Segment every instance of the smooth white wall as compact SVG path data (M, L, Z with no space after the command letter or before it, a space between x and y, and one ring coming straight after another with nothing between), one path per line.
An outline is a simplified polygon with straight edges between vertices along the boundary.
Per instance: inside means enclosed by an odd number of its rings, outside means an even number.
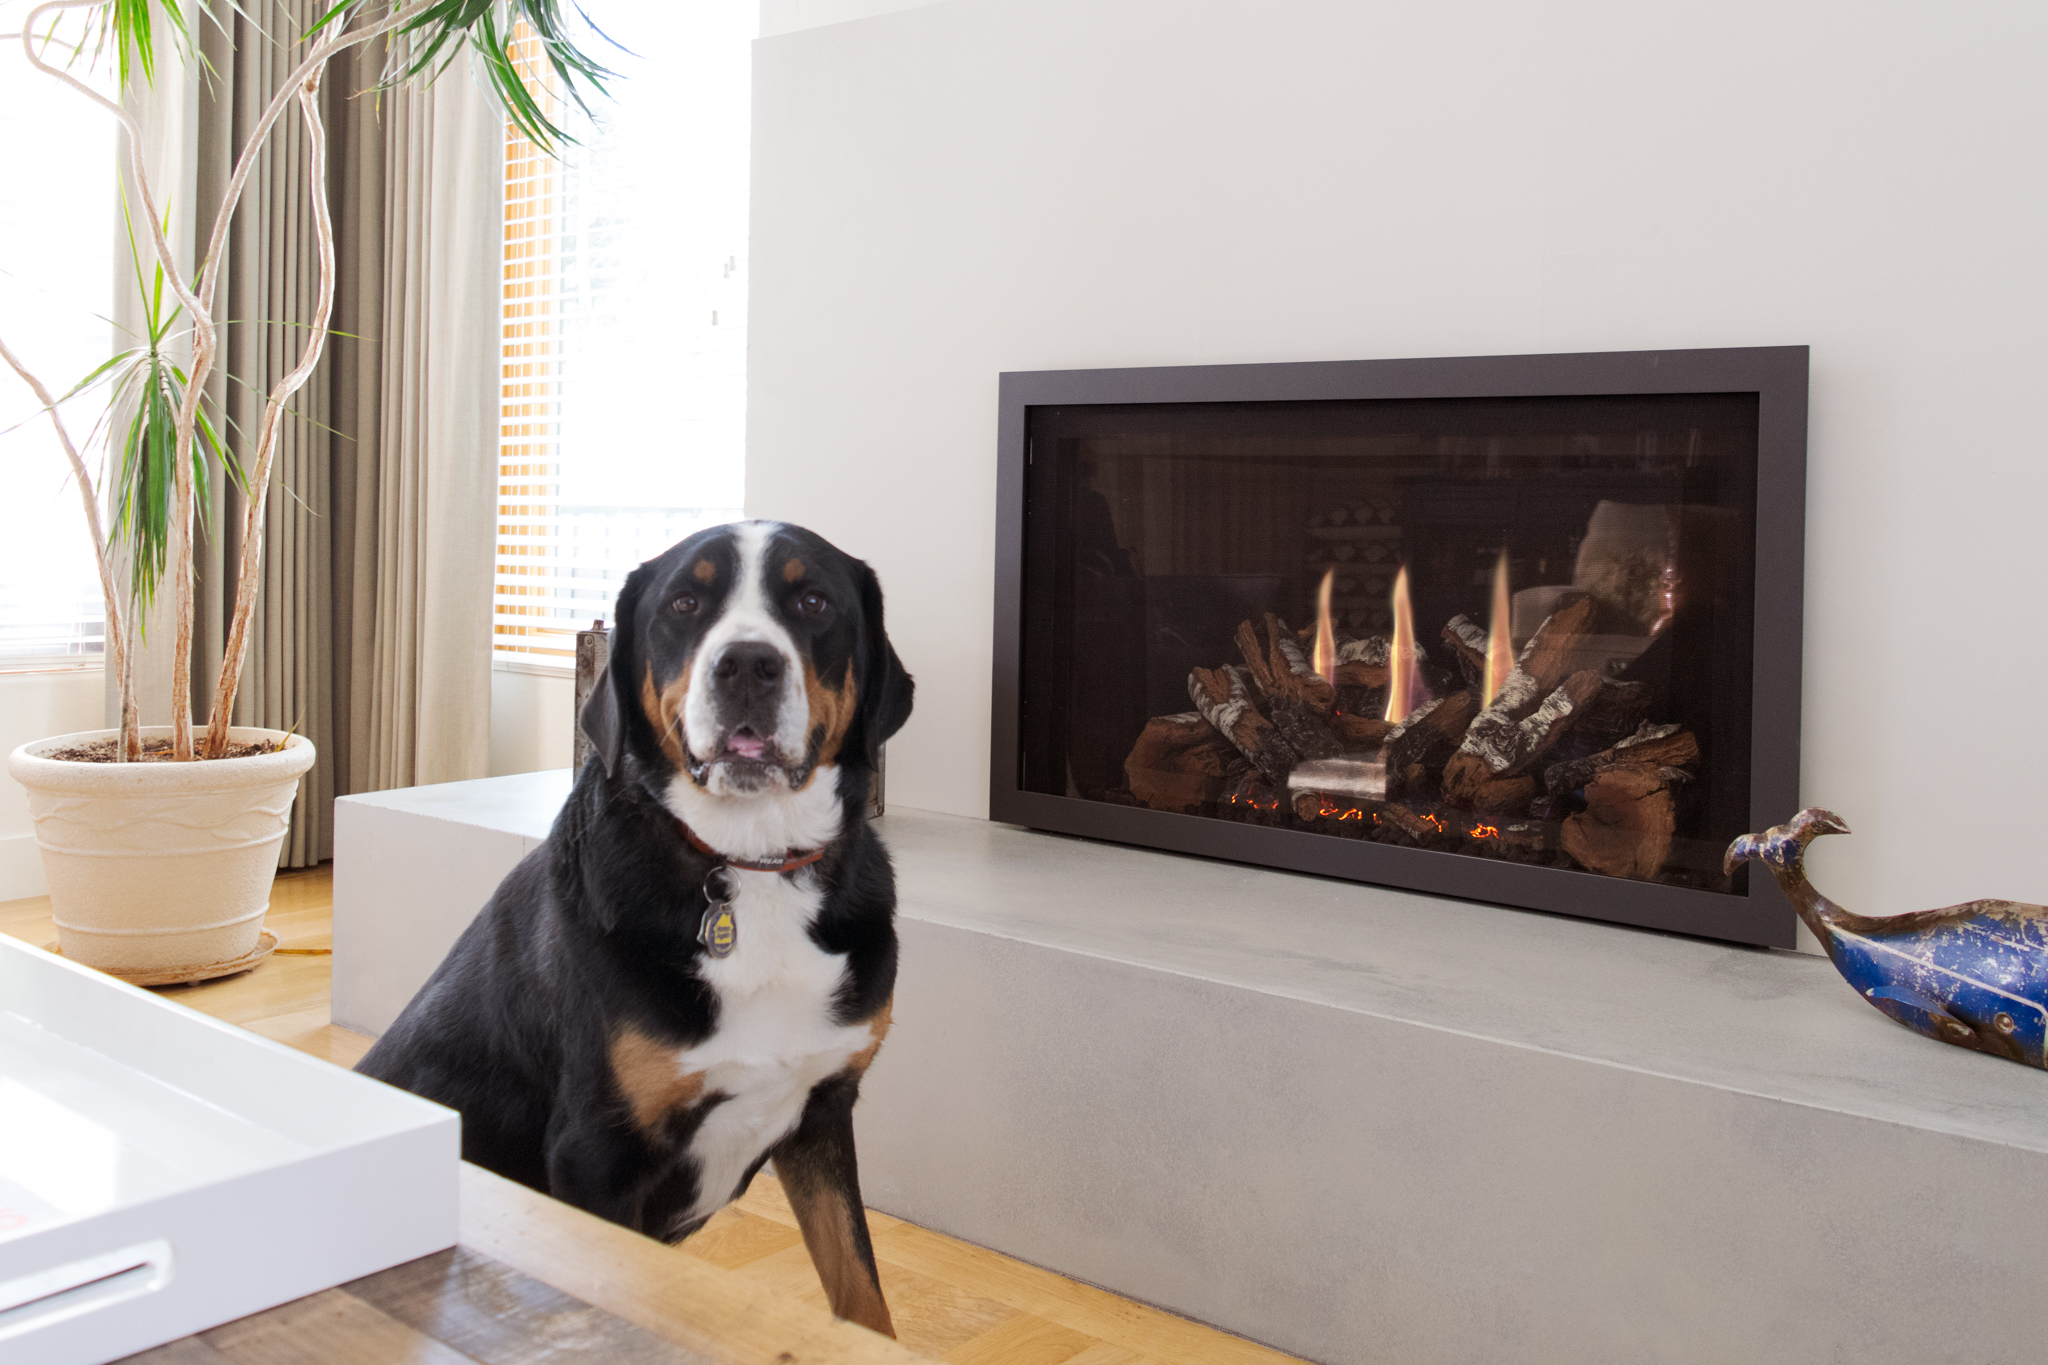
M488 777L496 777L570 766L572 757L574 676L566 672L543 672L497 662L492 671L491 705Z
M104 728L103 671L97 667L53 672L0 673L0 756L33 739ZM47 894L48 886L34 839L26 792L0 769L0 902Z
M769 36L884 14L933 3L937 0L760 0L760 34Z
M1816 879L1856 908L1893 911L1992 894L2048 901L2038 830L2048 827L2048 734L2028 723L2048 661L2037 605L2041 590L2042 374L2048 371L2048 96L2035 59L2048 45L2048 9L2007 0L1962 7L1777 0L1661 7L1613 0L1399 4L1375 0L956 0L760 41L757 49L748 511L807 524L877 565L888 593L891 632L919 684L916 716L891 749L891 800L909 807L986 814L996 376L1013 369L1810 343L1812 350L1803 798L1836 808L1858 832L1819 847Z

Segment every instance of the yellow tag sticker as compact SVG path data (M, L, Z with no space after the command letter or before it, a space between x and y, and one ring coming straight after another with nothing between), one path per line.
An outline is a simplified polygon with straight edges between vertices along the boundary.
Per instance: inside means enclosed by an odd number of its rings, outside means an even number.
M730 955L736 946L736 920L729 906L714 904L707 908L700 928L699 941L712 957L723 958Z

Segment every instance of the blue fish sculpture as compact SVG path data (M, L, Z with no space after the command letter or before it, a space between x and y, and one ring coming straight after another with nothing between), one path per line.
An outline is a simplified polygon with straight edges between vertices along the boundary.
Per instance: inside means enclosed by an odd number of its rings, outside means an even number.
M1942 1042L2038 1067L2048 1067L2048 907L2000 900L1979 900L1945 908L1886 917L1867 917L1844 910L1814 889L1803 868L1804 847L1820 834L1849 833L1846 823L1826 809L1810 808L1761 835L1745 834L1732 843L1723 862L1726 872L1751 859L1765 864L1845 979L1874 1007L1904 1026Z

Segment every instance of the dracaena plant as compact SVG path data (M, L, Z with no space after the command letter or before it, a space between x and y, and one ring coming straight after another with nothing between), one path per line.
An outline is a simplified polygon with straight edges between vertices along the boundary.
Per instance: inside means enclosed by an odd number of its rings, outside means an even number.
M108 460L113 526L111 536L84 455L66 427L57 399L0 338L0 357L20 375L43 405L78 485L99 565L110 659L120 676L123 701L119 757L141 756L132 685L132 622L164 583L173 601L171 752L176 760L223 757L256 605L264 538L263 506L287 405L323 355L335 290L334 238L326 191L326 135L320 107L320 87L330 61L359 43L386 42L385 86L429 83L467 53L512 125L545 151L567 140L537 85L582 104L610 74L580 49L558 0L342 0L288 44L298 59L247 132L193 270L182 272L168 242L165 214L143 163L144 130L135 114L73 73L80 61L111 60L123 87L153 80L162 40L194 56L191 28L177 0L45 0L29 11L18 34L29 64L120 122L129 177L146 223L152 284L144 287L147 343L114 358L92 381L113 380L134 415ZM248 492L224 655L203 738L196 736L191 701L194 530L208 461L227 452L203 405L220 346L211 308L223 265L231 219L271 130L295 105L305 128L309 195L319 268L313 312L297 324L305 340L298 360L267 392L247 465L222 464ZM124 608L117 586L116 554L128 550L130 599ZM538 62L514 56L514 37ZM174 338L186 355L182 367L171 350Z
M139 718L130 663L135 640L152 607L168 563L176 479L170 463L177 455L176 416L190 379L173 352L181 339L182 306L167 299L162 262L145 264L123 196L127 243L142 328L133 345L120 351L81 380L60 402L99 390L104 399L101 419L87 439L88 448L106 438L107 457L103 470L112 541L125 549L127 560L127 611L123 618L110 603L106 632L116 660L122 732L116 754L124 761L140 757ZM197 411L191 473L198 518L205 520L212 464L217 463L245 494L250 491L232 447L221 440L216 422L203 398ZM114 644L115 631L134 631Z

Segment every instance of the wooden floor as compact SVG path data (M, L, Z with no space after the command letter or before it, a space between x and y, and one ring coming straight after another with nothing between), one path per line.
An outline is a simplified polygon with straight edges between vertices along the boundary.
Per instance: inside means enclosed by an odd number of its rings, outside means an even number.
M871 1210L869 1221L885 1291L902 1344L922 1354L963 1365L1146 1365L1150 1362L1287 1362L1292 1357ZM280 939L279 953L252 971L220 981L161 989L160 995L339 1065L352 1065L371 1040L330 1023L331 869L321 868L278 876L266 924ZM773 1177L763 1174L748 1193L675 1251L741 1274L767 1289L823 1307L825 1301L791 1213ZM0 931L41 946L55 940L47 897L0 903Z

